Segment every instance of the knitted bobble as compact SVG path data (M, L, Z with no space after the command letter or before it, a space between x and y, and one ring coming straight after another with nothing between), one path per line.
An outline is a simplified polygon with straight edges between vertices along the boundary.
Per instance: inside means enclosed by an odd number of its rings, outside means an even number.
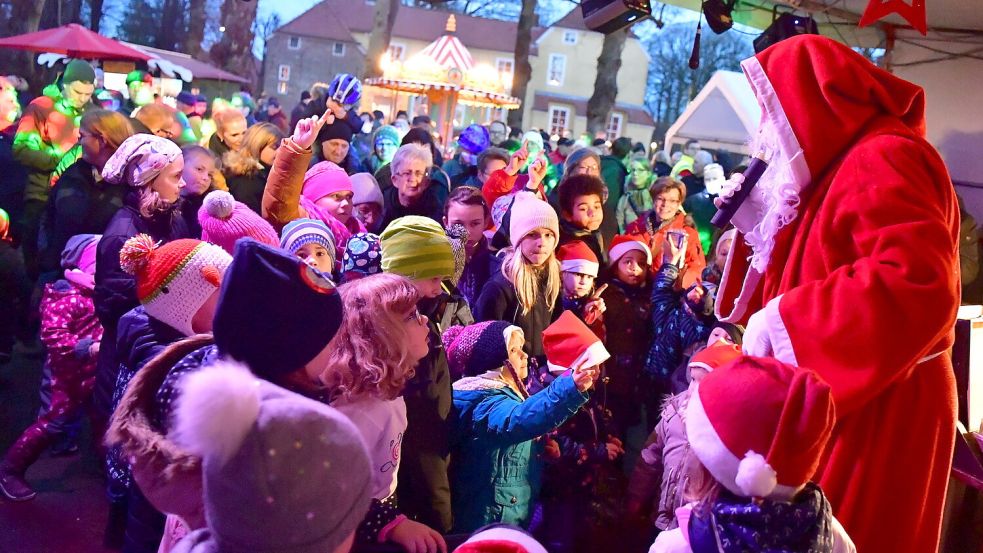
M124 244L120 251L120 266L122 270L131 275L135 275L146 267L154 250L160 245L160 242L154 242L153 238L146 234L141 233L127 240Z
M220 190L215 190L206 195L203 205L207 212L210 216L224 220L231 216L236 206L236 202L233 196L228 192Z
M441 336L441 340L444 346L445 350L449 349L450 347L461 333L465 330L465 326L456 325L445 330Z

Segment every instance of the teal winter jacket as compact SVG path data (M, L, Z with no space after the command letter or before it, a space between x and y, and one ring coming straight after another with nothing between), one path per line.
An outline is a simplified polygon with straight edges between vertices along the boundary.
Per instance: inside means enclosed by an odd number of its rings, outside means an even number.
M558 378L546 388L524 400L513 390L499 380L481 377L464 377L454 384L453 399L458 415L458 425L454 450L452 454L452 503L456 533L467 533L491 523L507 523L524 527L528 525L531 506L538 492L542 468L542 444L533 440L560 426L588 400L588 395L578 391L572 378L568 375Z

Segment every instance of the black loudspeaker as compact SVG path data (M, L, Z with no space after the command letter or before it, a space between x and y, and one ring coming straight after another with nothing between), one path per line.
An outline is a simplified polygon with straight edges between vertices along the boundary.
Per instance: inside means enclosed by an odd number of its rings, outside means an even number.
M755 52L759 53L774 44L797 35L808 34L819 34L817 24L813 18L792 13L784 13L773 18L771 25L753 41Z
M732 28L733 23L732 12L737 0L732 0L728 1L722 0L704 0L702 7L704 15L706 18L708 25L714 33L720 34Z
M649 0L583 0L581 6L585 24L591 30L605 34L609 34L630 25L651 15L651 8Z

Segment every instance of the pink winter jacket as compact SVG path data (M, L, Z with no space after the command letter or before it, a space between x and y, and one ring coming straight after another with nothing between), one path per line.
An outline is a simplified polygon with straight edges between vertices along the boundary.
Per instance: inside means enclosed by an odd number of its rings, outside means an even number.
M85 289L66 280L61 280L46 285L40 305L41 321L41 341L45 346L52 371L58 373L77 372L81 374L90 374L94 372L97 356L90 354L90 346L102 339L103 329L96 315L91 291Z

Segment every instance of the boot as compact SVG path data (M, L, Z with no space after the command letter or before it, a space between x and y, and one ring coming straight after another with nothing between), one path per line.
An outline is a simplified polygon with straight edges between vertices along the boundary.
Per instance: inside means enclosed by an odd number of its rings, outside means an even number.
M32 499L36 496L36 492L30 487L24 479L24 472L18 471L5 461L0 463L0 491L8 498L14 501L26 501Z

